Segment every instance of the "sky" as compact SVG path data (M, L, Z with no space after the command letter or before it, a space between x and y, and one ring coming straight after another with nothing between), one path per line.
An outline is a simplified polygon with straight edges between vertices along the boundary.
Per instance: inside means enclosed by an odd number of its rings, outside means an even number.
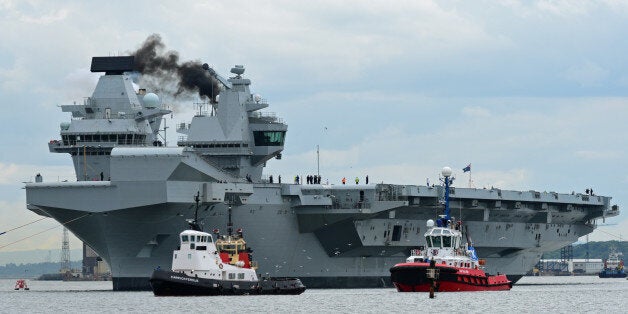
M47 141L59 138L59 123L70 121L69 113L62 113L58 105L78 103L91 94L99 75L88 72L92 56L123 55L138 48L149 35L159 34L169 50L178 50L182 60L200 60L227 77L232 65L243 64L253 89L271 104L266 111L277 113L289 126L282 160L269 160L265 173L287 177L317 172L317 145L320 150L320 171L324 181L339 183L340 179L369 176L371 182L422 184L436 182L443 165L453 167L457 186L468 186L469 175L461 169L471 163L474 186L570 193L592 188L597 195L613 196L612 203L625 210L628 203L628 123L628 40L628 1L584 1L232 1L110 1L106 3L86 1L0 1L0 100L3 110L0 135L0 233L42 218L26 209L23 182L32 181L37 172L47 180L75 179L70 156L48 152ZM62 229L54 220L44 219L0 236L0 251L47 250L60 248ZM588 237L590 241L616 240L628 236L628 214L624 210L620 216L597 222L601 226ZM167 125L189 121L194 111L193 100L180 101L161 95L174 111ZM167 144L174 145L178 136L170 127ZM80 248L80 242L72 236L70 248Z

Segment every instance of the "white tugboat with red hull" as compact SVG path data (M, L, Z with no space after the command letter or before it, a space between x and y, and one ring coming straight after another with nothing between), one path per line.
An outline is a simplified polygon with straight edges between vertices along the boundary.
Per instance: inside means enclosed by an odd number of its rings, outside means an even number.
M215 295L268 294L276 294L297 295L302 293L307 289L298 278L258 278L256 264L251 257L251 250L247 248L240 228L237 235L232 235L231 215L229 211L228 235L222 236L216 231L217 240L215 242L212 235L202 231L197 222L197 212L194 219L190 223L190 229L181 232L179 237L180 245L178 249L173 251L172 267L171 271L156 269L149 280L155 296L192 296ZM196 197L198 213L198 194Z
M483 269L484 261L478 258L470 240L462 242L462 222L456 222L454 218L450 216L449 199L449 186L451 182L451 171L450 167L445 167L442 172L445 185L445 215L440 216L436 223L432 220L427 221L428 230L425 234L427 245L424 249L412 251L412 255L407 258L406 262L397 264L390 269L392 282L399 292L423 292L484 291L510 290L512 284L504 274L487 275Z

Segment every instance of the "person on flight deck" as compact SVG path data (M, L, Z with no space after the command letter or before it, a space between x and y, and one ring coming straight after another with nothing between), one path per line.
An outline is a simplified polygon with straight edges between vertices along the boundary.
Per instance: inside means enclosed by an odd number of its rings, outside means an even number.
M368 175L366 175L365 182L368 186L369 180L369 179Z
M346 184L346 179L344 176L342 179L342 183L343 185Z
M359 178L357 177L356 176L355 181L356 185L359 184Z

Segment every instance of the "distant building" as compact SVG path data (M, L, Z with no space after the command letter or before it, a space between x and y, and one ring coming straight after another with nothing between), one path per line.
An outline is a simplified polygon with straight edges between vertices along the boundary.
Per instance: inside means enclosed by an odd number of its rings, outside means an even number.
M90 247L83 242L83 262L82 266L83 270L82 272L84 278L91 278L95 280L104 280L109 278L110 271L108 266L104 260Z
M574 259L571 261L572 265L572 273L592 274L591 275L597 274L604 268L604 264L602 259Z
M541 259L537 265L538 272L542 275L565 275L572 274L579 275L594 275L599 273L603 268L604 263L602 259L574 259L570 260L552 259Z

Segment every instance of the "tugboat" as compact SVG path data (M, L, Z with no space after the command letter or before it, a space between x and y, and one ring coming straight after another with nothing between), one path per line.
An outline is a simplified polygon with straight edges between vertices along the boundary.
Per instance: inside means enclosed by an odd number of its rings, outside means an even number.
M444 167L442 173L445 186L445 214L439 216L436 223L431 219L427 221L428 230L424 235L428 245L424 248L412 250L411 256L407 258L406 262L397 264L390 269L392 282L399 292L430 292L430 297L434 297L432 292L481 291L511 290L512 284L504 274L489 275L482 269L485 261L478 258L471 242L468 237L465 244L462 240L462 222L450 217L449 198L449 186L453 179L451 167Z
M620 257L624 255L620 252L617 252L614 246L610 248L609 258L604 262L604 268L599 274L599 278L623 278L628 277L624 270L624 263Z
M17 280L15 285L14 290L21 290L19 289L25 290L29 290L28 286L27 285L25 280L24 279L21 279Z
M252 250L246 246L243 236L243 231L239 228L236 235L232 235L231 206L229 210L228 234L221 237L218 230L213 230L217 237L216 242L211 234L202 231L197 221L199 194L197 193L195 200L197 205L194 219L189 221L190 228L180 233L180 245L178 249L173 251L172 266L172 271L158 269L154 270L150 279L150 283L155 296L192 296L261 294L298 295L304 292L306 288L298 278L283 278L265 277L259 278L256 273L257 265L252 259Z

